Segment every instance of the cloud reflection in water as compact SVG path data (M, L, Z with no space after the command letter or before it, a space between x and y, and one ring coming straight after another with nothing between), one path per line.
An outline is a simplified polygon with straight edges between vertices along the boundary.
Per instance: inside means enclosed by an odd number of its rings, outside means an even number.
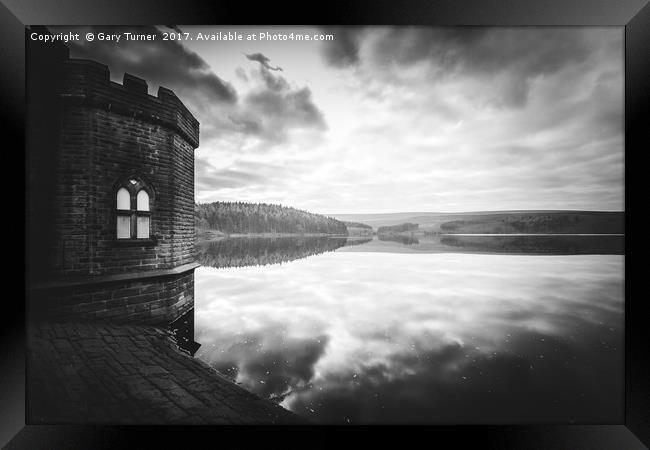
M623 420L623 255L536 256L341 252L336 251L276 266L213 269L204 266L196 270L196 340L203 345L196 355L255 392L281 400L283 406L324 423L520 423L543 422L610 423Z

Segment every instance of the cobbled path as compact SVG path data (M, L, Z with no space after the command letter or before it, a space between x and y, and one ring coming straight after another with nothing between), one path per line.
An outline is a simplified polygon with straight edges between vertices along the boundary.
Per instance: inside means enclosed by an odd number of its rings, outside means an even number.
M31 423L140 424L296 424L305 423L304 419L269 401L252 394L218 373L205 363L179 351L170 333L164 329L148 326L135 326L99 323L59 323L43 322L28 326L27 393L28 418Z

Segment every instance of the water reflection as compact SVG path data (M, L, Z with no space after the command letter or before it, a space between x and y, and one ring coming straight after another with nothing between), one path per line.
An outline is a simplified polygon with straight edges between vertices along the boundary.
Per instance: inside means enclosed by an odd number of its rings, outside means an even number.
M282 236L280 237L261 237L227 238L197 243L196 247L198 260L202 265L216 267L240 267L254 265L263 265L283 263L317 254L334 250L345 245L349 241L346 237L312 236L298 237Z
M466 251L498 253L554 254L564 254L568 255L579 254L624 254L624 236L618 235L585 235L581 236L559 235L513 236L495 236L447 235L440 238L441 244L450 247L461 248Z
M415 236L389 235L380 235L360 249L340 249L344 251L383 252L404 253L486 253L509 254L549 255L608 254L624 254L624 236L618 235L502 235L434 235Z
M419 240L415 236L407 235L385 234L379 234L377 237L379 241L388 241L397 242L404 245L410 245L419 244Z
M623 420L623 255L534 256L443 253L394 253L372 247L387 244L376 240L282 265L217 269L204 266L196 270L196 340L202 344L196 355L259 394L272 398L293 411L324 423L516 423L545 422L610 423Z

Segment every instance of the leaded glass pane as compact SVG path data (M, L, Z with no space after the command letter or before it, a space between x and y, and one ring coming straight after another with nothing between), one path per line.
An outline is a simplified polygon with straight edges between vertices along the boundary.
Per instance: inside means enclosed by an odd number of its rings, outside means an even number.
M130 202L130 195L129 191L125 188L120 188L117 193L117 209L128 210L130 210L131 207Z
M137 210L140 211L149 211L149 196L147 192L143 190L140 190L137 195Z
M142 216L137 218L137 238L149 238L150 235L149 230L149 226L150 222L149 217L145 216Z
M118 215L117 218L117 239L127 238L131 238L130 227L130 216Z

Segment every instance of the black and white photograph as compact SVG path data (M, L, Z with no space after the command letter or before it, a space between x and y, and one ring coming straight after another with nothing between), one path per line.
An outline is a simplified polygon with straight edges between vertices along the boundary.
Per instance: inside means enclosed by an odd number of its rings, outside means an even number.
M369 26L213 26L202 25L88 26L31 26L26 28L27 299L26 412L31 424L281 425L600 424L623 423L625 414L625 35L623 27Z

